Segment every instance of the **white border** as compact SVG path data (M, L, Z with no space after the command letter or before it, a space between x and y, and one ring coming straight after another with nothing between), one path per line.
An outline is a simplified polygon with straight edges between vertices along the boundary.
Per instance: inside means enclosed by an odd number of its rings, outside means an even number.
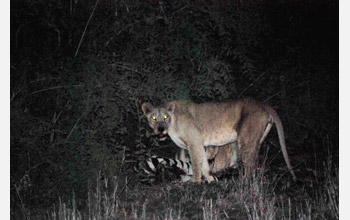
M1 204L1 211L4 219L10 219L10 1L5 1L0 2L1 9L0 22L0 26L2 30L1 38L0 42L1 54L0 61L2 70L0 75L1 77L1 109L0 107L1 123L1 165L0 163L2 177L0 182L1 194L2 195L0 200Z

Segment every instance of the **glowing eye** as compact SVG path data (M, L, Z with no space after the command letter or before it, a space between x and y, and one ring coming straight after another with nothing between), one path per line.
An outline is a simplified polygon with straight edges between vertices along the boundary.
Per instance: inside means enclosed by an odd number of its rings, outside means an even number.
M156 120L156 117L154 116L152 116L152 120Z
M166 115L164 115L164 119L167 119L169 117Z

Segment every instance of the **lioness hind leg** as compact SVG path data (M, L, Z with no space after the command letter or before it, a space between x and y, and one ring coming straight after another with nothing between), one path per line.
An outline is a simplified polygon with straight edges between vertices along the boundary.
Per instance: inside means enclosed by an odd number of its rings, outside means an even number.
M256 160L257 154L259 147L257 142L256 141L252 142L247 142L243 140L238 140L238 144L241 149L241 156L244 168L244 178L245 178L251 175L253 170L255 167Z
M202 166L201 170L204 177L208 183L209 183L215 180L213 176L211 175L210 174L210 168L208 162L207 154L204 150L203 153L203 157Z
M244 165L245 170L244 177L251 175L252 171L255 169L256 163L260 148L263 142L270 131L272 126L272 123L268 123L264 131L261 135L258 134L252 139L243 144L242 161Z
M246 149L246 151L243 151L241 154L242 160L244 167L245 171L244 172L244 176L245 178L251 175L253 170L255 169L257 154L258 150Z
M268 115L264 114L260 114L258 111L253 113L248 113L251 117L246 117L242 119L239 129L238 134L238 144L241 154L242 161L245 169L244 177L249 176L252 172L253 168L255 168L257 156L261 145L271 128L271 126L268 122ZM255 122L260 122L258 124Z
M208 151L212 149L208 148L207 149L207 153L208 159L214 159L214 162L210 164L210 170L212 173L216 173L222 171L223 171L227 168L235 168L237 167L238 159L238 150L238 145L237 141L232 143L218 147L212 147L216 150L214 155L209 154ZM208 157L211 156L211 158Z

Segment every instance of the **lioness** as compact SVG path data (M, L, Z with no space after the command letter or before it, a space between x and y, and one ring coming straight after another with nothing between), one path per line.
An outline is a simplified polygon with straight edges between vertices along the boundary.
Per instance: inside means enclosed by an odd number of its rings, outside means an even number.
M274 122L277 129L281 147L286 164L294 179L296 178L289 160L286 148L283 127L280 119L275 111L269 105L249 99L243 99L226 102L216 102L197 104L187 100L179 100L171 101L159 107L155 107L148 103L142 104L142 110L148 119L149 125L160 138L164 140L167 133L177 146L184 149L188 148L193 168L193 177L190 181L200 183L202 175L210 184L214 179L209 173L209 167L207 155L204 148L206 146L222 146L237 141L245 171L245 177L251 173L259 148L271 129Z

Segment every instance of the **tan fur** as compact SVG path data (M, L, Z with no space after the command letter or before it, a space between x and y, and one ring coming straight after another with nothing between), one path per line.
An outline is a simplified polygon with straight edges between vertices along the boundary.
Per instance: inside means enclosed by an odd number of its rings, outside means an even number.
M239 155L238 143L234 141L234 143L227 144L223 146L218 147L216 146L211 146L205 147L205 150L207 157L208 160L214 160L209 164L210 172L214 174L226 170L224 169L233 168L237 168ZM190 160L189 155L187 156L188 151L184 149L180 149L177 153L175 157L175 159L177 159L185 162L189 162Z
M208 160L213 160L213 161L210 165L210 172L214 174L229 168L237 168L239 155L239 151L237 142L233 142L233 143L218 147L214 146L210 146L205 148Z
M209 174L210 168L208 162L208 158L211 154L205 152L205 146L223 146L237 141L239 149L245 169L245 176L250 174L254 165L257 154L262 143L271 129L273 122L276 125L283 155L287 165L294 179L296 179L295 175L290 164L286 148L283 128L280 119L274 110L269 105L249 99L244 99L227 102L207 103L197 104L190 101L181 100L171 101L160 107L154 107L148 103L142 104L142 110L147 117L150 126L159 137L164 138L167 133L175 143L181 148L189 150L194 174L192 180L194 182L201 182L202 175L209 183L215 179Z

